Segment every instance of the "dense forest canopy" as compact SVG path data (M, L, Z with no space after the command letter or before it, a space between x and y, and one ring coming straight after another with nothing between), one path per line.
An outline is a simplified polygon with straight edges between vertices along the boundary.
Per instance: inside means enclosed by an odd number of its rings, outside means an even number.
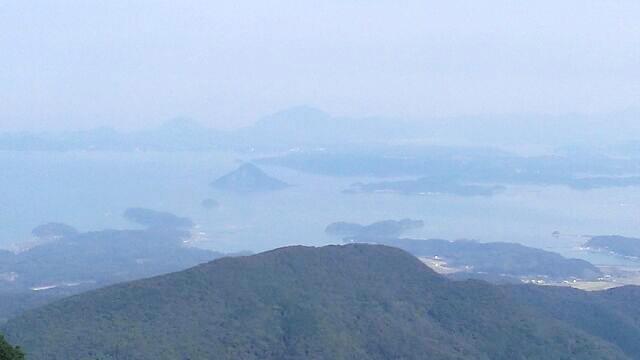
M24 359L24 355L22 351L21 351L19 347L15 347L6 342L6 341L0 333L0 360L20 360Z

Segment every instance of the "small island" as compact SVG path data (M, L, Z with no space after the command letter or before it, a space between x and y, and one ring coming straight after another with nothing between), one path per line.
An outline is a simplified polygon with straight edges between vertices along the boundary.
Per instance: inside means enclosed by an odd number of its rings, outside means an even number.
M40 225L36 227L31 231L33 236L42 240L52 240L75 235L79 232L75 228L67 224L51 222L46 224Z
M177 216L171 213L142 208L127 208L123 214L124 218L130 221L149 228L165 228L188 229L192 228L194 225L193 221L189 218Z
M380 221L367 225L363 225L355 223L341 222L336 222L331 224L326 227L325 231L328 235L337 236L345 238L354 237L366 237L370 238L375 237L396 237L401 235L407 231L423 227L425 223L421 220L404 219L400 220L388 220Z
M255 165L249 163L245 163L235 170L219 178L210 184L213 187L220 190L242 193L263 192L275 191L284 189L290 186L290 185L278 179L271 177Z

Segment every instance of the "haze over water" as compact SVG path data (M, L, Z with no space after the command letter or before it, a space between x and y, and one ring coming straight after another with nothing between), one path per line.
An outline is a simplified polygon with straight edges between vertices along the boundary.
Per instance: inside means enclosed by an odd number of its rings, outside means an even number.
M0 195L2 226L0 230L0 244L5 248L29 239L31 228L52 221L68 223L82 230L100 230L104 228L136 228L120 216L126 208L138 206L167 211L192 218L198 226L195 232L204 232L197 246L223 251L259 251L291 244L320 245L340 241L324 234L325 225L337 221L369 223L385 219L411 218L425 220L425 227L405 235L422 238L473 239L485 242L494 241L517 242L556 251L571 257L584 257L595 262L610 262L615 260L579 251L575 248L584 241L579 235L604 234L622 234L637 237L640 189L633 187L586 190L575 190L562 186L510 186L505 192L489 197L466 197L442 194L415 196L395 194L341 194L351 183L370 179L349 177L336 178L306 174L273 166L263 167L268 173L295 186L281 191L261 194L236 194L216 191L209 186L210 181L236 168L243 155L215 152L16 152L0 151L0 166L6 170L0 175L4 190ZM213 198L221 204L218 209L205 209L200 205L204 198ZM551 236L552 231L559 231L563 236L556 238Z

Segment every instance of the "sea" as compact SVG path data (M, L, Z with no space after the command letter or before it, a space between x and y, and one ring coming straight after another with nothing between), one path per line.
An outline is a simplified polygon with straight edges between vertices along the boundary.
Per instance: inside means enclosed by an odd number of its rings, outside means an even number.
M196 224L192 243L196 246L224 252L250 251L255 252L291 245L321 246L341 242L324 233L325 226L337 220L366 224L380 220L409 218L424 220L425 226L404 235L413 238L467 239L485 242L515 242L560 253L565 256L585 259L599 265L626 265L630 260L580 249L589 236L615 234L640 237L640 187L630 187L578 190L563 186L509 186L506 191L493 196L468 197L445 194L417 196L397 194L350 194L341 192L353 183L377 180L363 177L333 177L313 175L273 166L262 166L266 173L293 185L277 192L241 194L217 191L209 185L213 180L233 170L243 162L259 156L226 152L157 152L141 151L119 152L88 151L52 152L28 151L2 151L0 157L0 248L16 250L23 249L34 241L30 231L38 225L50 222L63 222L84 231L137 228L121 216L128 207L141 207L170 212L191 218ZM221 206L209 210L202 206L203 199L215 199Z

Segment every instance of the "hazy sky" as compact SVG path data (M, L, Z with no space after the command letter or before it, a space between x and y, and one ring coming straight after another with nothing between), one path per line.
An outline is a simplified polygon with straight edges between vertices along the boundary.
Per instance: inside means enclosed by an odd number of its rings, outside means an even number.
M253 122L257 117L292 105L310 104L342 116L389 115L416 118L447 115L525 112L561 113L574 112L602 112L640 107L640 0L517 1L335 0L132 1L128 0L78 1L47 0L0 1L0 130L15 129L85 128L106 125L125 128L153 125L175 116L189 116L214 127L235 127Z

